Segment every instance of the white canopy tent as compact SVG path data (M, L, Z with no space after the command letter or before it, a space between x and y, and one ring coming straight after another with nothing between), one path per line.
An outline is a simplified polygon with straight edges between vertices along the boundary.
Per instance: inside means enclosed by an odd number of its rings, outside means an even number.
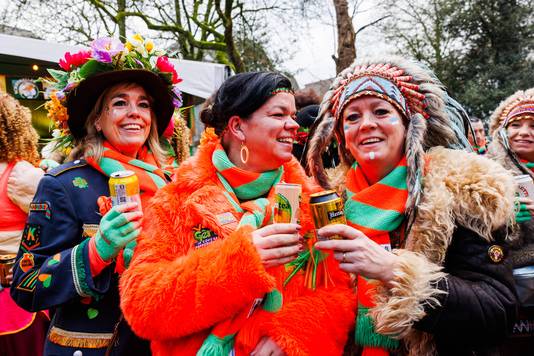
M185 60L171 59L179 75L183 80L178 86L184 93L203 98L208 98L221 84L229 75L230 71L228 66L220 64ZM65 52L76 52L84 48L83 47L49 42L31 38L0 34L0 54L4 55L57 63L60 58L62 58Z

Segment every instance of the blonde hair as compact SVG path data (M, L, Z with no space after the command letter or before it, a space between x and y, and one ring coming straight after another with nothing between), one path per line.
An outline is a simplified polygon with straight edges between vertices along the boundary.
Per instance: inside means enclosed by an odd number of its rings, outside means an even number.
M133 86L139 86L139 84L131 82L123 82L105 89L97 100L92 110L89 114L85 124L86 133L85 137L80 140L69 156L69 161L83 157L93 157L98 163L102 157L104 149L103 145L105 138L102 134L96 130L95 124L102 114L105 106L105 102L110 92L118 86L123 86L130 89ZM145 143L154 156L160 168L164 166L167 158L166 153L162 148L160 144L156 118L152 109L152 117L149 135ZM147 93L151 104L154 103L152 97Z
M38 141L39 137L32 125L31 120L31 114L30 110L19 103L20 102L7 93L0 92L0 162L11 162L18 159L24 160L35 165L39 162L40 158L38 150Z

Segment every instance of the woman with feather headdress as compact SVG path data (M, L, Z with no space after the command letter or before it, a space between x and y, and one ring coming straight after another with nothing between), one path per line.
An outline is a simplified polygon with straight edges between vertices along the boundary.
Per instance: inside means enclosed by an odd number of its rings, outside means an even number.
M516 298L513 291L512 273L505 255L505 227L513 216L514 191L512 178L501 166L487 159L465 151L469 149L464 130L466 117L460 105L447 95L438 79L423 65L398 58L359 60L338 75L323 100L318 118L320 122L309 143L308 164L318 182L326 189L336 188L344 197L347 223L323 227L317 232L324 241L316 242L315 248L333 251L341 269L356 276L358 301L355 338L359 355L457 355L486 353L503 337L515 316ZM323 168L320 158L324 149L334 137L338 142L341 165L329 175ZM342 240L327 240L332 235L342 235Z
M490 129L493 139L489 147L488 156L496 161L509 170L516 176L525 175L530 178L534 177L534 87L526 90L520 90L502 101L491 116ZM509 354L534 354L534 328L527 326L534 325L534 221L532 217L534 210L534 197L523 195L517 198L516 229L514 234L518 237L512 244L510 254L520 303L519 318L511 329L511 338L506 341L506 349Z

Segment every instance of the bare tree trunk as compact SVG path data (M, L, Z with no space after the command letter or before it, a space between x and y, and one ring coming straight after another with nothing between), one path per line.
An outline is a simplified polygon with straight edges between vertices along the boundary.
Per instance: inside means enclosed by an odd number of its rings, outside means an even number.
M226 52L230 61L234 65L234 69L236 73L240 73L245 71L246 69L241 57L236 47L236 43L234 38L233 27L233 23L232 19L228 15L229 21L225 25L224 33L225 37L224 38L226 45Z
M119 30L119 37L123 42L126 41L126 18L122 15L126 10L126 0L118 0L117 3L117 14L120 14L120 16L117 16L117 23Z
M356 59L355 36L355 31L352 23L352 19L348 11L348 0L333 0L336 13L337 30L338 38L338 46L337 57L333 56L336 66L336 73L338 73L350 65Z

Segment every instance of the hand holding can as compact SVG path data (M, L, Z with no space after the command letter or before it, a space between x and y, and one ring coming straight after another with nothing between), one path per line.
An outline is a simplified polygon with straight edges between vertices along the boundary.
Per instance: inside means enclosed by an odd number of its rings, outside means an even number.
M318 241L323 239L316 233L319 229L327 225L336 224L346 224L346 220L344 212L344 208L343 201L334 190L329 190L310 195L310 210L313 218L317 239ZM328 239L343 239L339 236L335 234Z
M133 171L118 171L110 174L109 186L110 194L112 202L112 206L116 206L132 202L136 202L140 211L142 211L139 182L137 177Z

